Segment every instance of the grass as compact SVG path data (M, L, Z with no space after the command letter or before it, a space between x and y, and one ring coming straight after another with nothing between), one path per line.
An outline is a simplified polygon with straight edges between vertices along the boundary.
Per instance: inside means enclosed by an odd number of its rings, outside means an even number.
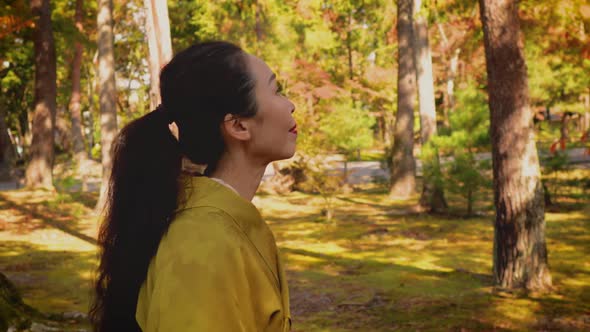
M490 209L491 190L484 191L476 208L481 213L475 218L460 217L465 205L459 197L448 197L453 205L450 214L434 216L416 214L410 209L416 200L389 202L384 186L374 185L337 197L335 219L327 223L321 213L322 197L295 192L285 196L259 195L254 200L274 232L286 265L291 291L291 304L295 331L467 331L590 330L590 262L587 258L590 247L590 191L579 186L581 182L590 178L590 170L574 170L551 175L560 194L553 198L556 204L546 215L549 259L555 290L548 294L503 293L494 291L492 276L493 213ZM96 218L90 213L96 199L95 194L15 190L0 193L0 269L17 285L27 303L47 314L87 310L91 282L96 261L95 244ZM62 322L64 330L84 327L84 323Z

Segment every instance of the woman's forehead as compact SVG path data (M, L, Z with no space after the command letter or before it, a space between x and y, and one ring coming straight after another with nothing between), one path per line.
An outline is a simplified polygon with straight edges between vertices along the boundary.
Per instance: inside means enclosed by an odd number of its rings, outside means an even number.
M254 76L255 80L263 82L267 81L273 74L272 70L268 66L263 60L251 54L247 54L247 60L248 66L250 70Z

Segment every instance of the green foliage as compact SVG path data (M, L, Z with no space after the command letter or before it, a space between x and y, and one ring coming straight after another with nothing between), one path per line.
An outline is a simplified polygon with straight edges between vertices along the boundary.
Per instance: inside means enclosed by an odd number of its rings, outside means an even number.
M173 48L176 52L198 41L220 39L238 43L247 51L263 58L275 72L297 107L295 114L299 126L298 155L313 155L337 149L350 155L355 149L384 148L384 143L371 137L388 137L395 112L397 81L396 2L392 0L247 0L243 1L169 0L168 5ZM583 9L584 0L524 0L519 4L529 78L532 107L548 107L561 111L584 112L582 96L590 85L590 66L588 40L590 19ZM433 62L437 100L444 100L450 55L460 50L459 71L455 78L455 86L485 81L485 65L477 2L465 0L424 0L422 15L429 20L432 52L441 56ZM57 57L58 109L66 111L71 94L71 64L74 42L79 41L84 45L82 76L82 109L88 141L98 142L100 133L94 57L96 53L96 2L84 1L83 32L79 32L73 24L75 1L52 0L52 15ZM149 111L149 80L144 22L143 0L114 1L115 47L119 126L123 125ZM6 123L20 142L27 142L27 133L34 95L34 66L31 24L23 24L0 37L0 106L7 110ZM476 149L487 137L473 134L478 128L462 128L471 123L481 123L482 118L460 119L481 113L466 112L459 100L451 119L453 134L442 131L441 137L452 136L457 144ZM10 0L0 10L4 22L26 23L32 16L26 0ZM448 148L440 146L441 154L448 155ZM99 151L100 145L94 145L93 152ZM376 127L373 119L378 119L381 123Z
M322 214L327 222L332 222L334 215L334 200L336 196L342 192L343 180L340 174L335 174L329 171L330 164L321 161L319 157L304 164L304 173L306 176L306 180L298 186L306 192L319 194L322 198L323 207Z
M320 120L319 127L320 131L326 136L329 146L349 155L358 150L367 148L373 146L373 133L371 129L375 123L375 119L368 114L368 112L352 105L349 100L344 100L332 105L332 110Z
M558 199L560 194L559 189L559 179L558 177L560 173L569 170L569 158L567 152L568 151L558 150L553 153L551 153L544 157L542 157L544 168L543 167L544 173L547 175L546 182L547 185L545 189L549 191L545 194L555 199Z
M459 194L467 200L467 214L471 215L473 211L473 206L480 188L489 185L489 180L487 174L491 168L491 162L477 152L488 152L490 143L488 131L489 125L489 116L487 104L483 91L473 81L462 87L457 93L457 109L450 116L451 132L433 137L428 145L423 148L422 158L424 165L424 176L430 176L451 192ZM442 160L438 161L436 157L439 152Z
M26 23L30 18L28 3L20 0L16 0L0 7L0 17L7 20L2 22L9 23L8 27L2 26L10 30L10 23L23 28L16 28L0 38L0 105L6 112L6 123L13 133L22 137L28 132L28 125L27 112L32 108L34 84L32 78L34 74L34 62L32 34Z
M576 0L568 1L546 0L541 2L528 0L523 2L521 6L527 13L523 26L523 30L527 39L525 46L525 52L528 70L531 100L533 106L544 106L555 108L559 111L567 111L580 113L584 111L584 106L580 98L582 94L587 93L587 88L590 84L590 62L587 57L590 51L588 47L587 34L590 27L590 17L582 15L582 6L584 1Z

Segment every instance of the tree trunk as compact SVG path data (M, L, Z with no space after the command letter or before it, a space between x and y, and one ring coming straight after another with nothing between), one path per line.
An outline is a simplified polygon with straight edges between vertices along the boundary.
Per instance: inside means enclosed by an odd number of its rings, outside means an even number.
M15 327L19 326L20 328L31 325L31 318L40 318L40 313L36 310L24 303L18 291L14 285L4 274L0 272L0 309L0 331L16 330Z
M581 130L582 134L589 132L590 132L590 87L587 92L583 97L584 101L584 112L581 117Z
M6 122L6 105L2 102L0 102L0 181L5 181L11 179L12 177L13 168L15 156L15 151L10 137L8 133L8 128Z
M255 24L256 44L256 48L258 55L260 52L260 44L263 38L262 16L262 8L260 2L261 1L256 0L255 5Z
M51 10L49 0L31 0L32 13L37 18L34 31L35 67L35 93L34 112L32 122L32 138L29 163L26 170L26 186L34 188L42 188L53 189L53 183L52 171L54 160L54 132L56 117L56 57L51 18Z
M92 77L92 79L87 80L86 88L87 92L88 103L87 120L88 121L85 125L86 128L89 128L89 133L84 132L87 143L86 147L89 159L93 159L92 151L95 144L94 131L95 126L94 123L94 115L97 111L96 110L96 104L95 95L97 94L98 90L97 63L98 65L98 50L97 50L93 59L93 66L89 66L86 73L88 77ZM81 118L84 120L84 117Z
M455 79L457 72L458 57L461 49L456 49L453 53L449 60L448 53L451 46L441 23L437 22L436 24L438 29L441 36L441 43L443 47L445 55L445 59L448 63L447 74L447 89L445 97L445 106L443 110L443 123L446 128L450 128L449 114L454 107L455 102L454 99L454 91ZM438 14L436 14L437 19L438 21Z
M99 100L101 128L102 172L102 181L99 199L96 206L96 210L99 211L103 208L105 202L112 163L111 153L111 146L117 132L116 101L115 69L114 60L114 49L112 7L112 0L99 0L98 5L97 27L98 31L98 60Z
M455 98L454 93L455 83L455 79L457 75L459 57L461 50L459 49L455 49L449 61L449 65L447 79L447 111L445 115L445 125L450 127L449 113L453 111L455 106Z
M545 235L544 201L543 188L540 179L540 170L529 103L527 72L523 51L516 0L480 0L480 13L483 27L491 121L492 152L494 185L494 199L496 208L493 267L495 282L499 287L509 289L524 288L534 290L544 290L550 288L552 283L548 265Z
M349 9L348 15L348 19L347 36L346 43L347 49L348 63L349 79L353 79L354 75L353 66L352 45L352 9Z
M422 0L414 0L414 49L414 54L418 87L421 134L421 143L423 148L437 132L436 121L436 112L432 66L432 59L429 42L428 29L428 24L424 15L420 13L421 5ZM433 212L439 212L444 211L448 207L445 199L443 189L436 180L435 175L439 170L426 171L427 168L439 168L438 153L432 157L437 160L427 160L423 159L423 188L419 204L422 209Z
M63 107L57 107L56 112L56 118L54 136L54 149L57 151L67 151L71 150L72 145L71 136L71 130L68 125L68 121L66 119L68 116L66 109L62 106Z
M72 144L74 159L79 170L87 156L85 149L82 127L81 102L81 70L83 51L83 47L81 41L76 41L74 47L74 55L72 63L72 92L69 104L69 108L71 117L71 126ZM75 21L76 27L80 33L84 32L82 23L83 15L83 0L76 0Z
M569 126L569 121L571 118L572 114L568 112L564 112L562 115L561 121L560 134L561 141L565 144L569 138L569 129L568 124Z
M392 152L392 161L390 198L406 199L415 193L415 160L413 155L414 141L413 133L414 127L414 110L416 95L415 69L412 45L413 33L412 21L413 0L398 0L398 20L397 25L399 49L398 54L398 95L396 121L394 131L394 142Z
M471 217L473 214L473 205L474 201L473 196L473 190L469 189L468 191L467 198L467 216Z
M392 138L393 128L394 116L393 112L391 112L383 111L384 131L384 145L387 149L391 149L392 147ZM388 163L392 161L388 158L389 162Z
M146 11L145 25L148 39L150 78L150 106L153 111L161 102L159 87L159 76L161 68L172 59L172 49L168 11L166 0L144 0L144 4Z

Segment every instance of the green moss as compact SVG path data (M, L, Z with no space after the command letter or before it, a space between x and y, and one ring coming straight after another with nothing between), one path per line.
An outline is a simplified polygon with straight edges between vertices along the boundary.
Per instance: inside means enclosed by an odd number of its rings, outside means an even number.
M590 170L561 173L563 189L558 208L546 214L546 234L551 272L556 289L552 294L500 294L493 291L492 269L493 213L488 201L477 206L480 216L466 219L455 213L435 216L414 214L410 209L417 200L389 201L386 188L376 186L339 196L336 202L336 217L333 223L320 222L320 197L298 193L282 196L267 195L259 197L257 203L274 232L286 266L291 290L294 331L439 331L589 330L587 314L590 310L590 267L586 257L590 247L590 213L588 192L577 190L572 179L590 178ZM0 268L15 284L26 303L46 313L88 310L91 278L96 264L96 248L91 246L88 237L97 233L95 221L90 212L97 197L81 193L62 193L36 203L23 191L0 194L0 217L23 223L22 231L0 231ZM460 197L451 195L447 198L461 210ZM0 316L8 310L0 305ZM70 328L85 326L77 322ZM37 227L26 227L26 221ZM489 187L485 194L492 196Z

